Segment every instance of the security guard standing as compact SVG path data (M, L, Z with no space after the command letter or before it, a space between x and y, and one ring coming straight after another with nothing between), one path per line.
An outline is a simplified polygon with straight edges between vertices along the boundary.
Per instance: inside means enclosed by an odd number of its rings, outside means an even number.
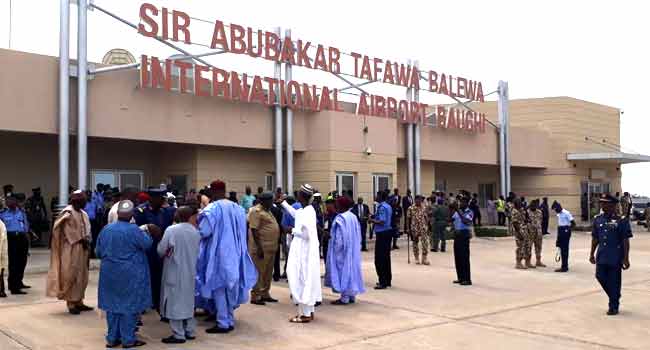
M617 216L615 212L618 201L616 198L610 195L605 195L600 200L603 213L595 218L592 231L592 242L590 256L589 260L592 264L596 264L596 278L609 298L609 309L606 315L617 315L619 311L619 302L621 295L622 271L630 268L629 255L629 238L632 237L631 227L627 218ZM597 253L594 257L594 255L597 248Z
M150 201L140 204L135 210L134 217L135 221L138 226L149 225L154 225L158 227L162 233L173 223L176 208L172 206L164 206L166 191L158 188L148 190ZM160 310L160 293L163 263L157 252L157 247L162 238L162 234L159 236L152 234L153 243L147 253L149 263L151 282L153 309Z
M12 294L17 295L26 294L22 289L31 288L23 284L24 273L27 263L28 258L29 242L28 233L30 229L29 223L25 211L18 206L18 201L15 194L12 194L5 199L7 208L0 211L0 220L5 224L7 233L9 273L8 278L8 288Z

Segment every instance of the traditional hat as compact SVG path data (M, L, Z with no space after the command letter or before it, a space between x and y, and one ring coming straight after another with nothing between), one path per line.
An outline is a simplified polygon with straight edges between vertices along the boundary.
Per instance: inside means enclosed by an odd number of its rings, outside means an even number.
M311 196L314 192L314 190L312 186L308 184L305 184L301 186L300 191Z
M117 209L118 216L131 215L132 215L134 207L134 203L132 201L128 200L123 200L118 203L118 211Z
M71 195L71 199L78 199L85 198L85 192L81 190L74 190Z
M347 210L353 206L353 203L351 199L350 199L346 196L341 196L336 199L336 205L340 208L344 210Z
M209 184L211 185L209 186L211 190L216 191L216 190L225 191L226 187L226 183L220 180L216 180Z

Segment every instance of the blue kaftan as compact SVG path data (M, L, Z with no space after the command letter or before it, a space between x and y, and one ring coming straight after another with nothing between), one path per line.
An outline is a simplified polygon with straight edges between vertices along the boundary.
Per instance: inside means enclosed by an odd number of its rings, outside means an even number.
M248 252L247 237L246 216L242 207L228 200L221 200L210 203L198 216L199 230L202 238L197 266L197 280L196 287L197 301L196 305L217 315L217 323L220 328L234 327L234 319L233 312L239 305L248 301L250 289L256 284L258 278L256 269Z

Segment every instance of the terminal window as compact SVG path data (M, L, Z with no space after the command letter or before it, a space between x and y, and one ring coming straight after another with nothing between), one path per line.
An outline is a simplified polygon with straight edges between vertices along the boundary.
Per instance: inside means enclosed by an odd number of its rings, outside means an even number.
M385 174L373 174L373 195L377 195L375 194L380 191L390 190L391 186L391 175Z
M336 189L340 196L341 195L350 191L352 191L353 199L356 194L355 181L355 173L336 173Z

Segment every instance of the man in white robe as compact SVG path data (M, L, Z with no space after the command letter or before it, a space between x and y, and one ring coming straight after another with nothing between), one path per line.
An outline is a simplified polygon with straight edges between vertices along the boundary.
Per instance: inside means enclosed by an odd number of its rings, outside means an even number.
M297 210L284 201L282 205L286 213L295 218L295 224L291 233L293 237L291 243L286 270L293 301L298 304L298 314L289 320L293 323L308 323L314 319L314 309L316 303L322 301L322 297L320 273L320 259L316 212L312 205L308 205L309 201L314 192L313 188L309 184L304 184L298 193L298 200L303 208Z

